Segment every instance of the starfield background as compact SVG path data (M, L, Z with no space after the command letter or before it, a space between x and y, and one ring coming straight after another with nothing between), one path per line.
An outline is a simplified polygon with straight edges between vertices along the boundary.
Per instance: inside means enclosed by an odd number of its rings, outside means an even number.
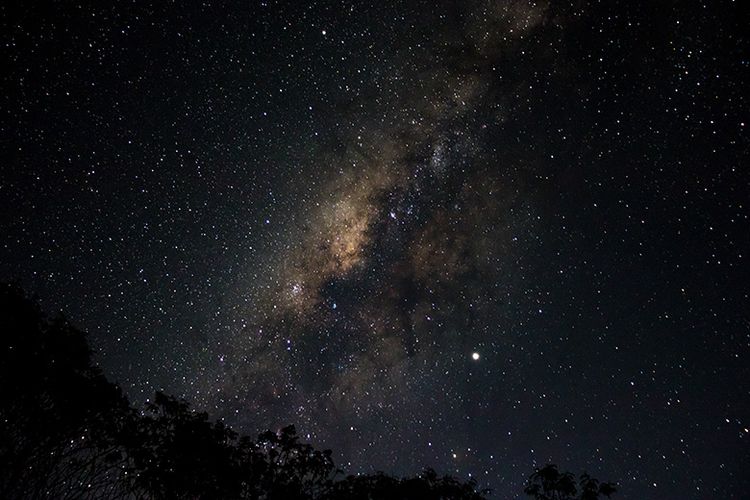
M691 499L748 498L750 461L750 362L748 112L748 18L740 2L567 2L489 1L269 2L9 2L0 6L1 78L0 281L16 280L49 311L63 310L72 323L87 331L98 365L138 406L164 390L246 434L293 424L304 441L333 450L336 463L350 472L414 474L428 466L492 489L497 499L517 496L531 470L548 462L619 482L618 499Z

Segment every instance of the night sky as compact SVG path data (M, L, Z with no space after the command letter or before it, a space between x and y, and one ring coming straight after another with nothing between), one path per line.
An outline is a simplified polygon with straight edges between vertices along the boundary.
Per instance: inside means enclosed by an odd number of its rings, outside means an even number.
M748 498L750 461L750 327L749 20L737 2L578 2L476 1L253 2L91 2L11 2L2 4L0 127L0 280L17 280L50 311L61 311L88 333L98 364L139 405L161 389L251 435L291 423L315 446L333 449L336 463L350 472L379 470L412 475L426 466L492 487L498 499L517 495L533 467L549 462L620 483L622 499L695 499Z

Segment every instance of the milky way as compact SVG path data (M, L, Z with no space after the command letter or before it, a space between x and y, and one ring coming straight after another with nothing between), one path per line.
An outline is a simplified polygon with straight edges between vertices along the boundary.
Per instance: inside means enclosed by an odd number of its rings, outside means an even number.
M248 296L247 306L235 307L233 321L247 326L231 334L212 355L220 359L217 373L200 373L217 407L235 406L240 422L248 405L256 411L249 416L271 426L294 420L315 436L349 450L348 437L340 444L337 437L356 427L372 428L373 421L409 436L420 426L398 429L397 420L406 412L437 416L452 412L463 397L462 383L456 384L455 371L471 376L471 353L485 347L500 354L508 341L499 322L506 302L512 301L519 247L513 243L534 229L535 193L525 187L525 168L499 151L487 151L487 129L513 117L514 110L500 96L515 89L515 99L523 94L524 75L502 75L496 65L511 64L523 40L539 31L553 36L562 23L543 5L509 4L461 6L456 18L426 39L428 59L421 64L410 61L373 90L376 102L383 96L394 95L384 114L356 112L342 115L352 129L324 154L306 158L318 185L314 194L297 208L292 222L280 222L286 240L282 251L271 257L264 281L239 279L233 300ZM388 80L413 82L413 86L391 91ZM358 438L376 441L380 428L369 436L358 430ZM364 99L353 107L360 109L368 104Z

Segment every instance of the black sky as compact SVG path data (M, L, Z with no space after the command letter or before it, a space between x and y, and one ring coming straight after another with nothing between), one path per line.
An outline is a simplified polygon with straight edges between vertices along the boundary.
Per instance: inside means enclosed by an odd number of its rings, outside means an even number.
M250 433L292 423L317 446L332 447L347 470L413 474L426 465L464 477L470 474L501 497L514 494L533 467L550 461L621 483L621 498L748 498L750 461L750 387L748 105L748 19L736 2L582 2L569 5L526 1L272 2L91 2L13 2L0 6L2 52L0 280L18 280L50 309L61 310L88 332L103 369L139 403L161 388Z

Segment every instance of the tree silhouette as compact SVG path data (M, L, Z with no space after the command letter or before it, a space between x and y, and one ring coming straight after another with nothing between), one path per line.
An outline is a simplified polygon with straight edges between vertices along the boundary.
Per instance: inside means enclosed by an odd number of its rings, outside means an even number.
M271 498L317 498L327 495L330 491L337 471L333 463L331 450L318 451L308 444L300 443L294 426L288 426L275 433L268 431L260 435L255 443L257 456L262 457L263 465L255 469L262 471L260 483L262 489Z
M412 499L443 500L456 499L477 500L485 498L484 494L489 493L489 490L478 491L475 481L461 482L450 476L439 477L434 470L428 468L421 474L412 478L398 479L380 472L374 475L348 476L345 480L337 482L329 498L333 500L357 498L372 500L403 500Z
M104 492L121 472L116 436L125 416L132 411L118 387L108 382L102 374L91 362L91 352L82 333L73 327L61 316L50 319L43 315L37 305L25 296L18 285L0 284L0 323L2 327L2 350L0 354L0 418L3 424L0 428L0 488L3 498L28 498L42 495L59 498L82 497L81 490L96 495Z
M614 484L608 482L602 483L585 473L581 475L577 485L574 475L568 472L560 472L555 464L549 464L537 470L530 476L524 491L527 495L532 496L536 500L597 500L602 496L608 498L617 491ZM580 495L578 489L580 486Z
M344 476L334 465L331 450L320 451L299 440L293 425L254 438L239 435L220 421L211 421L206 413L193 411L187 402L158 392L142 411L133 408L117 385L110 383L93 363L85 335L61 316L48 318L17 284L0 284L0 498L9 500L35 498L194 499L340 500L354 498L377 500L396 499L473 500L485 498L474 481L463 482L428 469L413 478L398 478L382 473ZM614 486L581 475L579 498L572 474L560 474L553 465L533 473L525 492L539 500L594 499L614 493Z
M237 435L221 422L209 422L207 414L192 412L187 403L157 391L153 403L148 404L146 412L132 429L123 436L126 452L132 459L131 476L137 490L147 490L153 498L240 498L240 472L238 468L237 451L234 445Z

